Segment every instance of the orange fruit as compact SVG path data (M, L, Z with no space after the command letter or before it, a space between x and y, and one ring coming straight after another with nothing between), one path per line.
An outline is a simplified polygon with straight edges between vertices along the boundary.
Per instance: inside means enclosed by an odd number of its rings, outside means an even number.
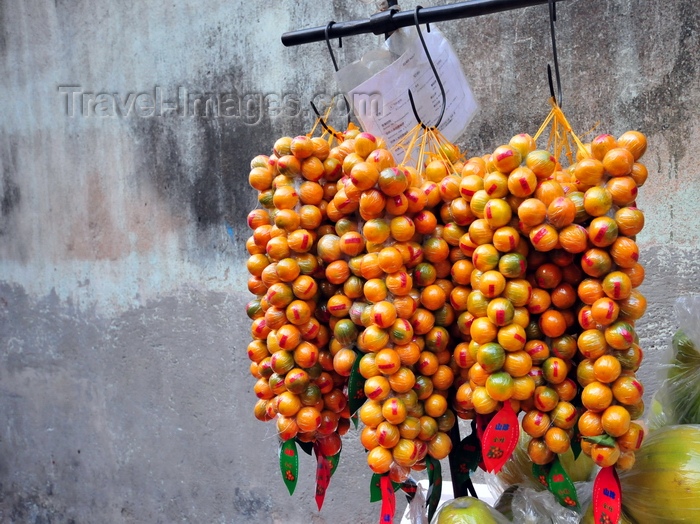
M579 253L584 251L588 246L588 232L583 226L576 224L565 226L559 233L559 242L564 250L570 253Z
M612 385L612 393L616 401L627 406L632 406L638 403L642 400L644 389L641 383L633 376L622 375Z
M430 456L437 460L441 460L447 457L452 449L452 442L449 436L445 433L439 430L434 437L428 443L428 452Z
M579 182L585 186L595 186L601 184L604 174L604 166L601 160L596 157L592 158L583 159L576 163L574 167L574 176Z
M556 427L568 430L575 426L579 417L579 414L575 406L569 402L560 400L560 401L550 413L552 422Z
M613 261L609 253L603 249L593 248L588 250L582 255L581 262L581 266L584 272L589 276L598 278L607 274L612 268ZM621 237L613 243L613 247L617 241L621 240Z
M377 446L370 450L367 455L367 462L371 470L375 473L380 474L387 473L390 469L393 458L392 454L390 450L380 446Z
M541 366L544 377L551 385L559 384L565 380L570 367L565 360L557 357L549 357L543 362Z
M577 423L580 434L585 437L588 436L595 436L602 435L605 430L602 423L602 415L603 414L588 410L583 413L580 416Z
M536 410L530 410L524 416L521 423L523 431L533 438L536 438L544 436L551 424L551 419L547 413Z
M484 415L494 412L498 406L498 402L489 395L487 390L484 386L479 386L474 389L472 393L472 403L476 412L476 413Z
M566 431L559 427L551 427L546 431L544 438L545 443L547 446L553 453L560 454L564 453L570 449L570 440Z
M606 188L599 186L594 186L585 191L583 201L583 206L587 214L596 217L605 215L612 208L612 196Z
M630 205L634 203L638 195L638 188L635 179L631 176L622 176L612 178L607 182L606 187L611 195L614 206L622 207Z
M608 407L602 414L601 419L602 425L606 433L614 437L620 437L629 431L631 421L630 414L624 407L615 405Z
M580 334L577 340L577 345L581 354L586 358L594 360L605 354L607 350L607 344L603 332L597 329L587 329Z
M620 136L617 140L618 147L625 148L632 154L635 161L639 159L644 153L647 147L647 141L645 135L637 131L627 131Z
M519 197L527 197L533 194L536 188L537 182L537 178L534 172L530 168L523 166L517 167L509 174L507 184L510 193Z
M538 410L545 412L552 411L559 401L557 393L553 388L546 386L540 386L536 387L533 395L534 405Z
M558 238L558 232L554 227L548 224L540 224L540 225L533 227L529 234L530 241L535 249L543 252L550 251L556 247L559 241Z
M504 401L509 399L513 396L514 388L513 379L509 373L503 371L492 373L487 379L485 385L487 391L490 397L498 401Z
M555 455L549 448L542 438L534 438L529 442L527 451L529 456L533 463L540 465L545 465L555 459Z
M591 315L596 322L604 326L608 325L616 321L619 314L619 307L616 301L606 296L595 301L591 306Z
M576 207L573 201L563 196L559 196L552 200L547 209L547 219L551 225L558 229L560 229L571 224L574 220L576 216Z
M309 432L317 430L321 423L321 415L319 410L315 407L307 406L302 406L296 414L295 419L299 430L303 432Z
M620 455L620 451L619 447L616 443L612 446L608 446L600 444L593 444L591 448L591 457L595 463L597 465L602 468L615 465Z
M629 174L633 179L638 187L643 186L648 177L648 171L645 165L637 162L635 162L632 167L631 173Z
M527 376L532 367L532 358L525 350L523 350L506 353L503 366L503 370L513 377L516 378Z
M635 422L631 422L628 431L617 438L617 442L621 449L626 451L627 450L636 451L641 447L644 437L644 428Z
M593 381L585 386L581 395L581 401L586 408L592 411L600 412L606 409L611 403L613 399L613 393L610 387L598 381Z
M623 147L616 147L608 151L603 158L602 162L606 172L610 175L614 177L627 175L631 172L635 159L631 152ZM618 146L620 145L618 139Z

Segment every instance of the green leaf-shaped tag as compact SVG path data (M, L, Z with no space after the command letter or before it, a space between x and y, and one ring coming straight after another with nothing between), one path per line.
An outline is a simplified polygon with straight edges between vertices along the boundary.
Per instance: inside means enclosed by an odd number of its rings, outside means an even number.
M382 500L381 477L387 474L378 474L376 473L372 475L370 483L370 503L376 502ZM391 483L394 491L395 492L402 488L402 483L396 483L392 481Z
M358 425L358 420L356 414L357 410L363 405L366 399L364 392L364 386L365 380L359 371L359 366L362 355L358 352L356 352L356 358L351 371L348 381L348 406L356 429Z
M611 436L607 434L603 434L603 435L583 437L586 441L596 444L600 444L606 446L611 446L611 447L615 445L615 439Z
M381 485L380 484L382 474L374 473L371 478L370 485L370 501L371 503L379 501L382 499Z
M548 487L560 504L565 507L579 509L577 494L574 484L557 456L551 465L548 477Z
M441 497L442 485L442 480L441 465L440 461L433 458L428 455L426 458L426 464L428 472L429 485L427 498L428 512L428 520L431 520L438 506Z
M338 466L339 461L341 452L339 451L338 453L332 456L325 457L327 458L331 465L331 477L335 472Z
M290 439L280 445L279 453L280 469L283 480L291 496L292 495L296 487L298 475L298 455L296 443L294 439Z
M538 481L541 485L547 488L549 487L548 482L549 468L549 464L545 465L539 465L533 463L532 469L533 475Z

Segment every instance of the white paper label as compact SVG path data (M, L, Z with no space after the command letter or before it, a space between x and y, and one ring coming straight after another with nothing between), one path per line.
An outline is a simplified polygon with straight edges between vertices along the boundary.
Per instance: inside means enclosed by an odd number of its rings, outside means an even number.
M407 90L411 90L418 114L427 126L434 126L440 114L442 98L437 80L434 75L417 34L416 33L399 59L353 89L348 93L356 116L363 130L384 138L390 148L396 145L417 123L410 104ZM431 32L422 32L446 93L446 105L444 115L438 129L449 141L454 142L462 135L477 110L477 104L458 58L450 44L437 29L432 28Z

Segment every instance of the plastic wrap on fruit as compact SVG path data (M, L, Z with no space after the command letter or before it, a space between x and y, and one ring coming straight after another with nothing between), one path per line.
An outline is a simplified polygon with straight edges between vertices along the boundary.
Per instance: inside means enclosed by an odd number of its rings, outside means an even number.
M636 463L632 469L620 473L623 509L626 514L639 524L654 523L700 523L700 425L668 425L653 431L646 439L636 455Z
M519 486L512 494L510 512L512 516L511 521L520 524L578 524L581 517L577 512L561 505L549 491L538 491L527 487ZM590 492L590 485L585 489L579 489L583 483L579 483L576 490L580 493Z
M672 424L700 424L700 295L677 298L674 309L678 320L679 328L673 336L670 348L671 355L668 359L669 364L662 370L665 380L654 396L648 422L651 429L657 428Z
M461 497L447 502L441 505L430 524L507 524L509 520L488 504L478 499L471 497Z

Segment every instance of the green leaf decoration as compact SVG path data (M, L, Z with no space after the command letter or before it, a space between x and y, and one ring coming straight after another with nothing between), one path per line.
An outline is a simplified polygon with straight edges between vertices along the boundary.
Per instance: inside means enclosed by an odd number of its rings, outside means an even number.
M568 508L579 509L579 504L576 489L573 482L557 457L553 462L550 469L548 477L548 487L558 501L561 505Z
M595 444L599 444L607 446L611 446L611 447L615 445L615 440L612 436L605 434L602 435L586 437L582 437L587 441Z
M428 512L428 520L431 520L438 506L441 497L442 487L442 478L441 465L440 461L435 459L428 455L426 458L426 464L428 472L429 485L427 498Z
M332 456L326 457L329 462L330 462L331 466L331 477L332 477L336 470L338 466L341 452L339 451L338 453Z
M375 473L371 476L370 487L370 503L376 502L382 500L381 484L380 483L382 475Z
M532 470L534 478L537 479L540 484L546 488L550 487L548 481L549 471L549 465L539 465L533 463Z
M279 455L280 459L280 469L283 480L291 496L292 495L296 487L298 476L298 455L296 443L294 439L290 439L280 445Z

